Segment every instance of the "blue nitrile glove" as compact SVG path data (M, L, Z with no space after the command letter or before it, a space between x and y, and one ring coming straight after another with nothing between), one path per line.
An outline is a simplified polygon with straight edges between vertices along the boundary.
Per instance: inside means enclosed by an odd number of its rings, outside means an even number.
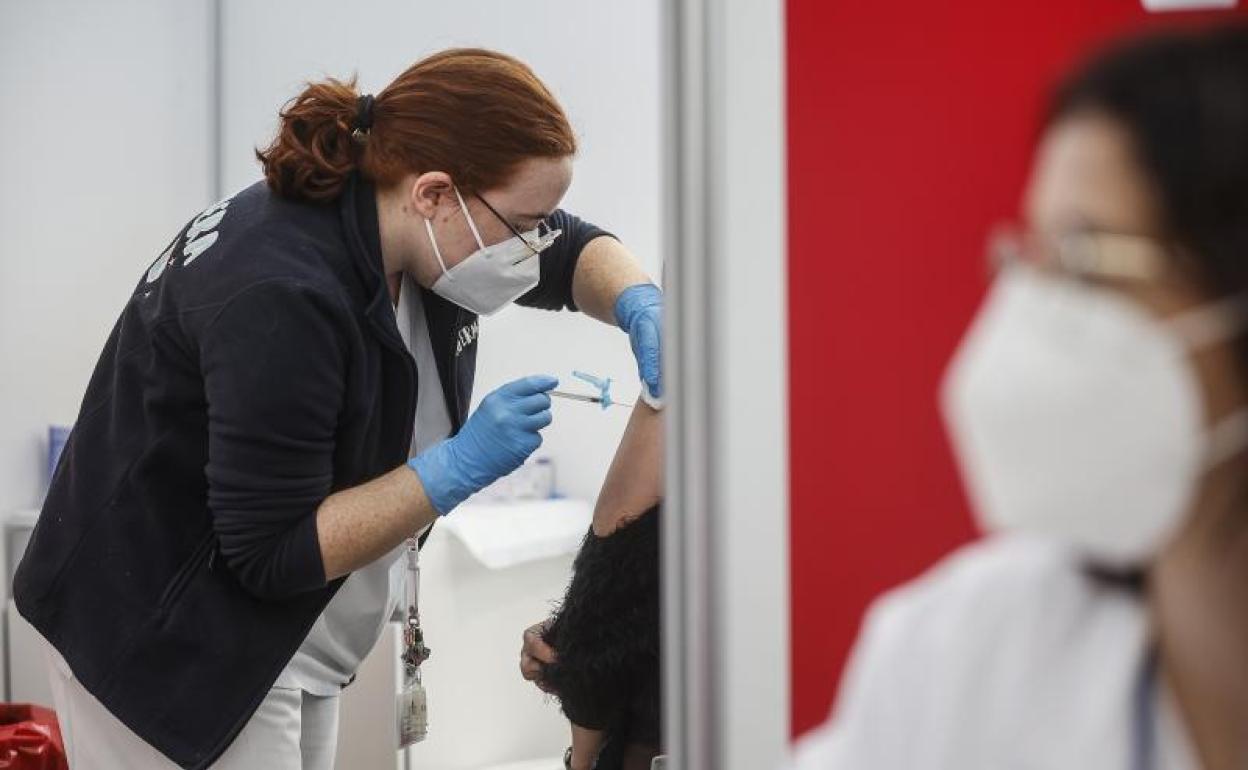
M417 473L429 499L439 514L445 515L470 496L493 482L517 469L542 443L540 432L552 422L551 399L547 392L558 385L557 378L545 375L533 375L509 383L488 394L456 435L436 444L409 461L408 465Z
M663 394L661 371L661 346L663 293L656 285L648 283L631 286L620 293L615 304L615 316L618 326L629 334L631 346L638 365L639 376L644 385L643 398L654 407Z

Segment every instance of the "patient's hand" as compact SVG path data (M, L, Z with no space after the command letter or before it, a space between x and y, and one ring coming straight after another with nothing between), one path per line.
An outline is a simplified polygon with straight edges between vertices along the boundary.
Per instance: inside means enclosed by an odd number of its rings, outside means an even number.
M531 626L524 631L520 659L520 670L524 679L533 682L545 692L552 692L542 681L543 666L552 663L556 660L555 650L543 641L543 633L549 620Z

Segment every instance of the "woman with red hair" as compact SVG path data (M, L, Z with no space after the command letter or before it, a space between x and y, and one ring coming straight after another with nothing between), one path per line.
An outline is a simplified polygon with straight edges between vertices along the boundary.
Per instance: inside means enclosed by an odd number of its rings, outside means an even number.
M501 386L470 415L479 318L514 302L536 308L579 310L628 333L648 398L658 399L661 294L624 247L605 232L558 207L571 181L576 142L563 109L527 65L501 54L476 49L446 51L419 61L374 97L336 80L311 84L283 110L276 139L258 154L266 179L207 209L186 225L140 279L103 351L14 586L18 609L47 640L53 690L72 765L93 768L330 768L334 762L338 696L400 602L419 535L471 494L518 467L540 444L556 379L538 374ZM407 596L407 661L414 673L425 656L415 598ZM417 675L407 694L403 740L420 738L423 703Z

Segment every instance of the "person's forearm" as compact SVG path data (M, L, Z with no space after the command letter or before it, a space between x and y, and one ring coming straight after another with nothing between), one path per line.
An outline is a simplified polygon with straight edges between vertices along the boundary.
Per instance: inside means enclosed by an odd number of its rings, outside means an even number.
M612 325L616 325L615 310L616 300L622 291L634 285L651 281L637 260L623 244L610 236L601 236L587 243L579 257L573 279L573 298L580 310L591 317Z
M407 466L401 466L393 471L364 484L338 492L326 499L317 510L317 531L327 581L347 574L376 560L436 519L437 513L427 497L419 476Z

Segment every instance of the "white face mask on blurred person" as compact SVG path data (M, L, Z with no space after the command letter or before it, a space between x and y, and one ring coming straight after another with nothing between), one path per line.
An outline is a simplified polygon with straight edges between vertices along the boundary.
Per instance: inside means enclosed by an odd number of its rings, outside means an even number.
M1199 383L1187 353L1233 338L1245 325L1246 307L1243 299L1216 303L1160 321L1125 297L1020 265L1002 272L947 371L942 390L942 410L980 523L988 530L1028 531L1060 538L1106 566L1139 566L1151 559L1182 522L1204 472L1248 446L1248 408L1208 427Z
M543 232L535 230L520 236L516 236L488 247L483 242L479 232L457 187L455 193L462 211L479 248L452 268L447 269L434 234L432 224L427 218L425 224L431 244L443 274L431 287L433 291L451 302L480 315L492 315L535 287L540 281L540 252L549 247L560 234L559 230Z

